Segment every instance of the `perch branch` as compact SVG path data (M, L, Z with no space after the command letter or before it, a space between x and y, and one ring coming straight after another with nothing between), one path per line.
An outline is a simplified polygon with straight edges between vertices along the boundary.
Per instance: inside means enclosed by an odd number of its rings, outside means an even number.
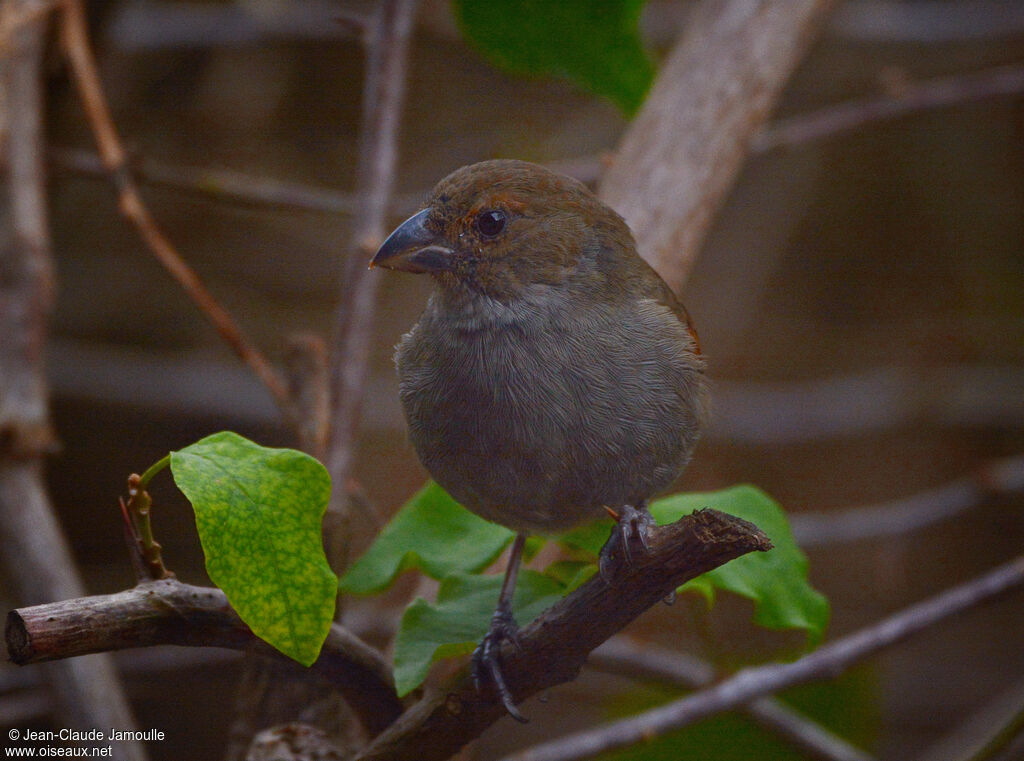
M658 647L649 643L635 643L622 636L610 640L595 651L588 660L588 667L636 679L648 680L687 690L706 687L717 681L719 675L712 666L690 655ZM806 757L820 761L871 761L872 757L853 746L821 725L775 698L762 697L740 708L741 712L761 726L782 738L801 751Z
M682 286L716 212L739 171L751 139L768 117L776 100L831 4L831 0L768 0L754 4L746 0L704 0L682 34L682 38L666 60L639 115L633 121L599 187L599 195L623 216L637 237L639 251L677 292Z
M143 201L129 167L127 156L110 114L89 40L85 11L81 0L67 0L64 4L62 40L73 78L98 146L104 167L113 179L118 194L120 211L136 228L151 252L178 283L237 355L248 365L272 395L287 418L291 420L292 414L285 383L260 351L243 332L228 312L212 295L195 272L183 259L157 225Z
M709 689L630 718L535 746L508 757L503 761L574 761L642 742L722 712L736 709L758 698L804 683L837 676L854 663L883 648L893 645L954 615L1024 584L1024 555L982 576L908 608L876 624L840 639L792 663L770 665L747 669Z
M687 580L749 552L768 550L771 546L766 536L748 522L706 509L652 532L650 551L636 560L633 568L623 568L611 589L598 574L521 630L521 648L503 647L501 658L508 685L517 702L546 688L572 680L577 675L589 652ZM357 761L394 761L411 758L427 761L447 759L506 713L500 699L491 691L479 692L465 669L432 694L417 703L357 756Z
M14 610L8 614L5 636L10 659L19 665L52 661L85 654L164 644L228 648L248 651L285 661L285 657L257 638L231 608L222 590L187 585L172 579L149 582L116 594L79 598ZM311 669L331 682L343 694L369 731L377 733L393 721L402 708L391 681L390 667L380 654L343 628L335 624L329 634L320 656Z

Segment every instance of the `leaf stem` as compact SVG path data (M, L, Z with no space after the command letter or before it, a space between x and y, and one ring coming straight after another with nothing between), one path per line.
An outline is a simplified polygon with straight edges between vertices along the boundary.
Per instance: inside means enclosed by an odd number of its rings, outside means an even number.
M170 462L170 455L169 453L149 467L141 476L138 476L138 487L145 490L153 477L168 466Z
M153 477L168 466L170 462L170 453L149 467L141 476L133 473L128 478L128 501L124 506L134 531L139 553L152 579L164 579L174 575L164 566L161 553L162 547L154 538L150 518L152 499L146 490L148 484Z

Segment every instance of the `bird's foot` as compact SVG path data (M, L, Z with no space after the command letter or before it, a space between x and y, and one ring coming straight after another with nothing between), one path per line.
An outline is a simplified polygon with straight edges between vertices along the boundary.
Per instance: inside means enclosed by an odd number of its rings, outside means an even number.
M481 692L486 681L491 681L507 712L519 722L527 723L528 719L517 710L511 692L506 683L501 669L500 658L501 645L505 641L511 642L517 649L521 649L518 627L510 609L500 606L492 616L490 628L472 655L471 670L476 689Z
M602 578L611 586L614 573L620 562L631 568L633 564L633 553L637 544L644 553L649 552L649 532L656 525L645 504L641 503L636 507L625 504L617 514L611 511L616 522L608 539L599 553L599 570Z

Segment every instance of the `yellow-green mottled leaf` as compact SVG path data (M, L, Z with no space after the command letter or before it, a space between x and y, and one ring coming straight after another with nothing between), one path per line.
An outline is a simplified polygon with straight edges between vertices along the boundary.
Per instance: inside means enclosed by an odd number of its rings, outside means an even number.
M324 556L321 524L330 493L330 479L324 467L316 460L297 450L265 448L229 431L215 434L170 455L170 465L176 483L193 505L209 578L223 590L234 609L256 635L306 666L316 661L333 619L337 581Z

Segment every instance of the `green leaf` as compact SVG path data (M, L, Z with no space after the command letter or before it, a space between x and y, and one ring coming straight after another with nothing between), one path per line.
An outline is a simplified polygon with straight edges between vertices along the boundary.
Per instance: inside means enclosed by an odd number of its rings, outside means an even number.
M653 80L655 69L643 46L638 30L638 24L645 0L457 0L453 0L453 10L464 35L492 63L514 73L530 75L555 75L569 79L587 90L610 99L628 115L636 113Z
M323 551L321 524L330 493L330 479L324 467L316 460L296 450L264 448L230 431L214 434L169 456L174 480L192 504L209 576L225 593L232 606L258 637L308 667L316 660L333 618L338 579L330 569Z
M728 563L683 586L684 591L692 586L711 600L715 589L724 589L751 599L755 604L754 620L759 625L773 629L802 629L808 634L808 646L814 647L821 641L829 619L830 609L827 599L810 585L808 578L808 560L794 540L788 521L778 504L762 491L750 485L739 485L724 490L708 493L679 494L655 502L650 509L658 523L670 523L701 508L709 507L740 517L757 525L772 541L774 548L768 552L751 553Z
M457 504L438 485L430 483L397 514L363 558L342 578L341 588L355 592L374 592L388 585L402 569L413 567L443 581L436 605L418 599L405 611L395 646L395 678L402 695L420 685L434 661L471 652L487 629L502 581L499 576L467 576L491 564L512 539L513 532L480 519ZM680 495L655 502L650 511L660 523L669 523L699 508L710 507L748 519L766 531L777 547L770 552L745 556L689 583L682 589L701 590L712 603L716 589L727 589L755 600L755 620L762 625L777 628L799 627L809 632L813 641L819 640L828 617L828 602L807 584L807 560L796 547L783 514L775 502L754 487L742 486L713 493ZM577 559L555 561L542 574L523 570L516 589L515 608L517 620L524 625L550 604L591 577L597 569L593 561L610 532L611 521L601 521L558 536L559 543L581 550L586 562ZM527 546L536 550L537 539L532 537Z
M649 507L658 524L668 524L701 508L713 508L751 521L767 534L775 548L766 553L751 553L728 563L683 585L679 590L699 593L712 604L716 589L725 589L755 601L754 621L762 626L774 629L803 629L808 635L809 647L820 642L829 618L829 606L826 598L811 587L808 580L808 565L806 557L796 544L783 511L768 495L753 486L740 485L716 492L680 494L657 500ZM610 533L611 521L603 521L568 532L558 539L561 543L597 555Z
M454 572L477 572L491 564L515 535L508 529L484 520L459 505L438 485L431 481L400 509L366 552L342 577L339 585L343 591L360 594L369 594L386 588L402 570L417 568L432 578L441 579Z
M399 696L404 696L421 684L426 677L431 665L438 660L471 653L486 633L495 608L503 579L501 575L476 576L458 573L447 577L442 581L435 604L418 598L405 610L395 642L394 661L394 677ZM524 626L565 594L565 586L552 577L530 570L520 572L513 600L514 615L520 626Z

